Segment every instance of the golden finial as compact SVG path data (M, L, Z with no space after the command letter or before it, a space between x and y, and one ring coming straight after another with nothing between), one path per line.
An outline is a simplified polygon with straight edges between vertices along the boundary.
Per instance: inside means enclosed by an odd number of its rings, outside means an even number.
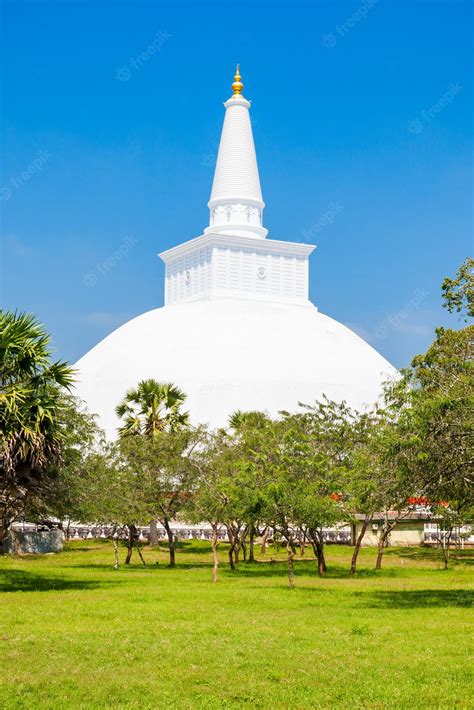
M236 72L234 76L234 83L232 84L233 96L238 98L241 94L244 86L241 80L240 70L240 66L238 63L236 67Z

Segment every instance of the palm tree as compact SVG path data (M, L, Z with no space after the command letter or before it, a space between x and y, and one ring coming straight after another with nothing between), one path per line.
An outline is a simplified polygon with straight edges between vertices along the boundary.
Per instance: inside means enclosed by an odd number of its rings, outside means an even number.
M172 383L161 383L153 379L140 381L137 387L129 390L122 401L116 408L116 414L124 421L124 425L118 429L121 439L133 435L140 435L152 438L158 436L164 432L174 432L187 425L189 421L189 413L180 411L186 397L185 393ZM150 545L154 545L158 542L156 520L150 520ZM130 560L134 537L137 533L136 525L129 525L129 554L126 559L128 563ZM170 544L170 565L174 567L174 554L173 537L168 523L167 527Z
M234 431L238 432L245 428L249 428L253 427L258 428L267 423L268 423L268 417L265 412L257 411L248 411L236 410L228 417L229 425Z
M0 545L12 521L21 514L27 502L40 497L48 482L50 469L60 460L63 437L60 421L62 388L69 388L73 379L73 371L66 363L51 361L50 337L34 315L0 311Z
M118 429L121 437L129 435L139 434L151 437L155 436L165 431L176 431L189 423L189 412L181 412L181 408L186 398L185 393L172 383L161 383L153 379L140 381L137 387L129 390L122 401L116 408L116 413L124 422L123 426Z

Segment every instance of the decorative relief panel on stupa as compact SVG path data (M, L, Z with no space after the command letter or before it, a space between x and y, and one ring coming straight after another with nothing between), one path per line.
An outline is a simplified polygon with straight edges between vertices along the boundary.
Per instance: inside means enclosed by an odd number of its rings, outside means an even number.
M244 203L234 203L230 204L213 207L210 213L210 227L224 226L231 224L234 226L239 225L243 227L247 225L261 227L261 208Z
M308 257L314 247L310 245L276 241L208 234L174 248L161 255L166 264L165 283L165 304L224 297L260 298L292 302L308 302Z

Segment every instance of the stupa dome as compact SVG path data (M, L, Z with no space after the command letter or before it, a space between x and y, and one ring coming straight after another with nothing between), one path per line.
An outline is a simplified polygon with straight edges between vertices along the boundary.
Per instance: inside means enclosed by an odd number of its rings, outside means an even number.
M241 87L225 104L226 114L210 203L210 222L203 235L160 254L166 265L165 286L165 305L133 319L114 331L78 361L77 395L85 401L109 436L115 436L118 424L114 409L127 390L147 378L174 383L187 394L186 407L193 422L221 426L226 424L229 414L236 410L263 410L273 415L284 409L295 412L299 402L310 404L323 397L347 403L358 410L367 409L380 398L383 382L396 374L395 369L367 343L347 327L320 312L308 299L308 257L315 246L267 239L267 230L263 228L263 203L249 115L250 103L243 97L240 73L233 86Z
M142 379L153 378L178 384L187 394L186 406L195 422L208 422L212 425L224 425L231 411L261 409L275 415L280 409L295 410L299 401L310 404L324 395L338 401L344 400L359 410L376 401L380 394L382 382L394 371L387 361L350 329L321 313L310 303L299 305L243 299L216 299L174 305L152 310L124 324L90 351L78 364L81 374L80 394L88 403L91 410L100 414L102 424L112 436L118 424L113 411L126 390Z

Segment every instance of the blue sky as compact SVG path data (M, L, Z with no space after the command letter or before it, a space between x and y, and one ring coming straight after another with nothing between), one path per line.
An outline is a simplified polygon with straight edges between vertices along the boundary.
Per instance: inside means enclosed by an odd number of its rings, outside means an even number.
M156 253L200 234L208 222L207 207L224 110L222 102L228 98L235 62L240 61L246 97L252 100L252 117L270 238L317 243L311 262L310 295L320 310L355 329L398 367L429 345L436 325L458 323L441 309L439 284L472 250L472 179L471 134L472 89L470 4L466 2L392 2L388 0L341 2L179 2L7 2L2 6L3 132L0 202L2 213L2 305L35 312L51 332L60 357L75 360L123 321L163 304L163 267Z

